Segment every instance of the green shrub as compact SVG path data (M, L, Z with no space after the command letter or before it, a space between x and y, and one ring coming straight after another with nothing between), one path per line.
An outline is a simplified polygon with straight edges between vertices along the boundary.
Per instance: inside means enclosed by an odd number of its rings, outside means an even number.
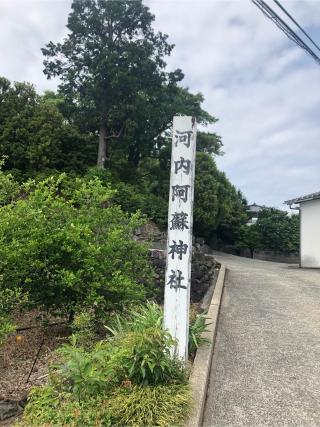
M143 331L137 332L129 332L114 339L113 343L119 350L118 365L120 369L120 376L123 380L127 378L135 384L152 385L173 383L177 382L182 383L186 382L186 374L183 364L177 360L173 360L170 355L170 350L175 343L168 332L156 327L149 327Z
M127 380L134 384L141 385L152 385L176 383L186 383L187 377L184 366L181 362L170 357L170 349L174 342L168 333L158 328L150 328L139 332L127 332L97 343L92 349L88 350L78 347L74 335L71 344L62 347L59 351L60 357L60 362L56 364L52 377L60 389L66 392L72 392L80 400L101 393L121 384Z
M153 271L149 261L147 247L134 241L132 231L142 223L138 214L130 215L126 214L117 206L109 202L114 192L108 187L104 187L98 179L84 179L76 178L71 184L63 173L57 177L50 177L38 183L30 180L23 188L24 197L13 203L0 207L0 272L2 288L19 289L29 293L31 304L58 313L69 313L82 307L93 307L96 314L109 312L122 308L133 301L140 301L152 293Z
M122 333L131 331L136 332L140 332L152 327L162 328L163 318L163 311L161 307L157 304L153 302L147 302L146 304L132 307L124 314L116 314L109 319L108 325L105 326L110 333L115 336Z
M164 197L159 194L153 194L153 186L157 187L159 183L153 178L153 183L145 183L141 182L141 179L135 170L135 178L131 178L129 182L124 178L124 171L121 172L120 178L113 175L109 171L96 168L90 168L87 173L88 178L97 177L105 184L112 184L112 186L116 191L113 196L113 200L126 212L134 213L138 211L142 212L145 216L156 223L161 229L165 229L167 225L168 203L168 194ZM126 169L128 169L128 165L126 165ZM167 186L169 188L169 181Z
M107 363L110 359L108 351L110 348L101 349L99 345L89 351L77 346L75 337L73 335L71 345L63 345L58 351L61 358L59 362L54 367L51 379L56 388L64 392L72 393L79 402L83 400L99 394L114 385L116 379L114 375L115 367Z
M24 414L23 419L18 425L22 426L64 426L77 427L92 426L115 427L134 426L138 427L155 426L165 427L182 425L190 409L190 392L188 386L184 385L148 386L133 386L129 385L113 390L109 395L101 395L78 402L71 393L58 393L52 386L38 387L32 389Z
M47 427L68 426L73 427L98 426L111 427L111 416L107 400L100 397L89 398L79 402L71 393L59 392L49 385L42 387L34 387L29 394L28 403L25 409L22 421L18 423L17 427L34 426L49 426Z
M19 185L14 179L12 175L8 173L4 173L2 170L2 167L4 163L4 160L0 158L0 206L2 206L13 201L18 196L19 192Z
M109 408L112 415L112 426L116 427L131 426L139 426L143 427L150 426L159 426L163 427L184 425L184 421L190 410L190 393L187 385L166 385L150 387L137 386L117 389L111 397L109 404Z
M130 331L143 331L147 328L152 327L162 330L163 318L163 308L152 302L147 302L146 304L128 310L126 314L117 314L110 319L106 328L111 334L115 335ZM207 323L206 313L199 313L195 310L190 309L189 335L188 350L190 355L194 355L198 347L209 342L201 336L204 331L206 331Z
M126 327L121 317L117 317L117 329L113 328L113 335L95 344L92 348L86 349L77 345L76 335L72 336L70 344L64 346L58 350L59 359L51 368L49 385L43 388L35 388L31 394L23 419L24 425L36 426L45 424L51 426L61 425L80 426L92 425L111 426L165 426L181 424L190 405L190 398L184 364L171 358L170 349L175 342L168 333L162 329L162 310L153 303L149 303L145 308L139 307L130 311L130 326ZM88 318L83 323L87 324Z

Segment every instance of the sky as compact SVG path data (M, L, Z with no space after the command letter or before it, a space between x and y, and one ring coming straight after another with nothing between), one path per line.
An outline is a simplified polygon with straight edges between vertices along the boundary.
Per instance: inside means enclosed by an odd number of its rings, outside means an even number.
M186 76L182 84L194 92L202 92L205 98L204 109L220 120L206 130L222 135L225 155L217 159L217 163L235 186L239 188L250 203L254 203L283 208L283 201L320 190L320 66L306 53L291 41L249 0L144 0L155 17L155 28L169 35L169 41L176 46L167 61L169 71L180 67ZM57 87L58 80L47 80L43 74L41 47L50 41L59 42L66 34L65 27L72 0L0 0L0 75L12 80L33 82L39 92ZM281 2L313 39L320 45L320 0L282 0ZM266 0L270 6L279 12L273 0Z

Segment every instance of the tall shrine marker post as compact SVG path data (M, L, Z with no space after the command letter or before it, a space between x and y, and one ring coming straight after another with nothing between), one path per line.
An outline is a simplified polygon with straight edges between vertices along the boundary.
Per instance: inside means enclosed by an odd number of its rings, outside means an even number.
M196 142L196 121L194 117L188 116L175 116L173 120L173 128L170 183L168 223L167 258L165 280L164 321L164 326L178 342L172 355L186 361L188 356L189 311L190 301L191 273L192 243L193 208Z

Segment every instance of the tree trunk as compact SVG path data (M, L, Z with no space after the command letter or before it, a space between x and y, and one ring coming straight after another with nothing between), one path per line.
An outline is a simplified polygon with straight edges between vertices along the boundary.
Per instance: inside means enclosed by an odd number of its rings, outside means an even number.
M107 158L107 130L105 125L103 121L101 121L99 133L99 144L98 151L97 166L100 168L105 168L105 166Z
M135 167L137 168L139 164L140 160L140 154L136 147L133 145L132 145L129 147L128 162L131 164Z

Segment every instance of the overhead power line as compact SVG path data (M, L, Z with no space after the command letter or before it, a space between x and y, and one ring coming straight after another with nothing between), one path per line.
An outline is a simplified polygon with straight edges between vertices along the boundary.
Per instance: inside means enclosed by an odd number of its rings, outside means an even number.
M281 4L278 0L273 0L281 9L291 20L291 21L295 23L295 24L301 31L318 50L320 51L320 49L319 45L314 42L313 40L304 30L292 16Z
M270 19L285 33L288 38L294 42L312 56L315 61L320 65L320 58L295 32L272 8L263 0L250 0ZM319 47L315 45L317 48Z

